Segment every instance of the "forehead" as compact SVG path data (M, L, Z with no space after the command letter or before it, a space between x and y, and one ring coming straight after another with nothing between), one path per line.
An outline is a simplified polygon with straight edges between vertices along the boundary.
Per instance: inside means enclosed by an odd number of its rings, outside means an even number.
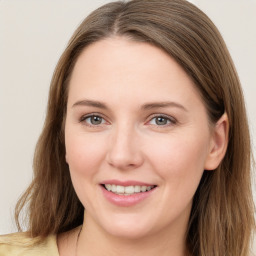
M149 101L164 100L171 100L169 97L184 101L199 100L199 96L192 81L183 69L164 51L150 44L142 42L136 42L123 38L116 37L102 40L92 44L83 50L76 63L70 81L70 86L69 99L84 97L98 98L95 100L118 99L126 100L137 99L137 103L144 99Z

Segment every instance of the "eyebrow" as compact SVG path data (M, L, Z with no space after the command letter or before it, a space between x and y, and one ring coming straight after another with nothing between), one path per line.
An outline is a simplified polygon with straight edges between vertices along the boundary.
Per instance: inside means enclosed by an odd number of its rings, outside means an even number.
M168 101L166 102L154 102L145 104L141 107L143 108L141 109L148 110L156 108L160 108L173 107L181 109L187 112L189 111L182 105L176 102Z
M187 112L189 111L182 105L176 102L168 101L166 102L157 102L147 103L143 105L142 105L141 109L143 110L147 110L159 108L175 107L183 110ZM78 101L72 105L72 107L81 106L89 106L98 108L103 109L108 109L107 105L105 103L98 101L90 100L84 99L86 100L82 100Z
M72 105L72 107L79 106L89 106L98 108L103 109L108 109L105 103L97 101L91 100L80 100L82 101L78 101Z

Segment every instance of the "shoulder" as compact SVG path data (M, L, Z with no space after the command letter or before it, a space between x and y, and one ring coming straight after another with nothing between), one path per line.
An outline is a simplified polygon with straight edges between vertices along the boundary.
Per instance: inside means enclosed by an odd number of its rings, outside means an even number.
M42 241L38 238L32 238L28 235L29 234L25 232L23 233L16 233L5 235L0 235L0 256L59 256L56 239L56 235L51 235L47 237Z

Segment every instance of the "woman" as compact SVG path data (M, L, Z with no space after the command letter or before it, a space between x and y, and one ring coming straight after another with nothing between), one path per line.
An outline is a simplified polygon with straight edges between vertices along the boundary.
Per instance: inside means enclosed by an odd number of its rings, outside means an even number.
M254 225L250 170L251 162L250 140L244 102L240 85L232 60L218 31L206 15L191 4L182 0L136 0L127 2L114 2L101 7L86 18L75 32L57 65L51 84L47 114L42 134L38 142L34 159L34 180L18 203L16 209L16 217L19 228L19 215L24 206L29 205L28 232L0 237L0 255L138 255L217 255L249 256L250 241Z

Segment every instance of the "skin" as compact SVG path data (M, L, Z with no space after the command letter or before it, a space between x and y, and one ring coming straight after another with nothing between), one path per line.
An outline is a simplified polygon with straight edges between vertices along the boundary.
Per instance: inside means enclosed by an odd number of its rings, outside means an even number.
M178 255L186 255L185 238L193 197L204 170L213 170L218 166L226 151L228 123L225 113L216 125L210 125L204 105L192 81L184 71L170 56L160 49L147 43L135 42L124 38L112 37L95 43L86 48L79 57L73 71L70 82L65 129L66 160L69 165L72 181L77 194L86 210L85 220L77 246L77 255L116 255ZM128 207L123 207L112 204L103 196L101 182L110 179L116 179L121 181L132 180L153 184L157 186L150 196L138 204ZM78 230L58 236L59 255L74 255ZM92 123L91 115L100 116L99 123ZM156 116L162 117L161 122L157 122ZM93 101L102 105L91 104Z

